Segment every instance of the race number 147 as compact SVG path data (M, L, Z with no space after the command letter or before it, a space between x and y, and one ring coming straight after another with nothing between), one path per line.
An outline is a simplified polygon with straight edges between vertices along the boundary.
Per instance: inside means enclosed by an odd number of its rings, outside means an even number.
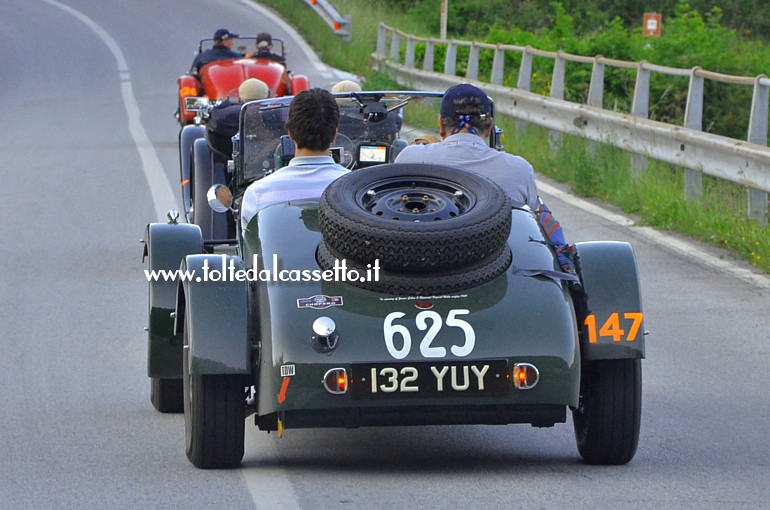
M607 320L600 326L597 325L596 315L590 314L585 318L584 323L587 329L589 339L589 343L596 343L601 338L610 338L615 342L625 341L632 342L636 339L642 323L643 317L643 312L627 312L623 314L624 321L631 321L630 326L627 331L621 328L620 313L616 312L611 314Z

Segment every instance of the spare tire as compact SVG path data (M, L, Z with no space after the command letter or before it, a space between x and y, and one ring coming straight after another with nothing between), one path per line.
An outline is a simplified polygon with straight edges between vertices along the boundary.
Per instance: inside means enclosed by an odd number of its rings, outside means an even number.
M510 265L512 260L512 252L506 244L497 254L462 269L447 271L437 274L426 273L420 274L410 274L391 272L384 270L379 272L377 280L364 278L364 274L375 276L371 269L346 260L346 267L356 271L362 277L358 280L348 280L350 285L366 290L399 296L426 296L464 291L488 282L503 274ZM322 240L315 255L321 269L329 270L334 269L336 260L343 258L327 246Z
M366 265L378 259L383 270L394 273L432 273L468 267L499 254L506 245L511 227L511 206L505 192L492 181L478 174L452 167L422 164L387 164L354 171L332 182L323 193L319 206L319 226L325 242L332 251L353 262Z

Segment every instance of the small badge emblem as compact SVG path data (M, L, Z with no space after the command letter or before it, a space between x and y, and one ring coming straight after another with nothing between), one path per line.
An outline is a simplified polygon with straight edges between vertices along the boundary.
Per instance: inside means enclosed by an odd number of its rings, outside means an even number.
M336 296L316 295L310 297L297 299L297 307L300 309L309 308L317 310L321 310L329 308L333 306L343 306L343 300L342 296Z
M415 307L422 310L427 310L432 309L434 305L432 301L430 300L423 299L419 299L415 301Z

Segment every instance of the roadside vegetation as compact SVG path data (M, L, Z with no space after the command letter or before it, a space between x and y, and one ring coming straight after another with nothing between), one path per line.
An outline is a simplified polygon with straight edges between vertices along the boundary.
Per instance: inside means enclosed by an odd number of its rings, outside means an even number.
M663 1L663 37L649 39L641 36L641 13L633 24L635 10L622 8L639 2L587 0L557 3L534 0L522 2L467 0L463 2L449 2L448 37L514 44L591 56L601 54L610 58L633 61L645 60L662 65L684 68L696 66L727 74L754 76L770 71L770 48L757 34L770 36L770 7L746 10L750 2L722 1L730 10L723 10L706 1ZM540 174L570 185L573 193L611 203L636 216L641 224L682 233L733 253L770 274L770 227L763 228L746 218L746 188L705 176L702 201L684 201L683 169L651 160L646 171L637 177L632 171L629 153L596 143L590 152L585 141L566 136L554 148L546 131L533 125L519 133L511 119L497 119L505 131L503 142L507 150L528 158ZM303 2L259 0L275 10L300 31L327 64L363 77L367 89L383 89L397 86L372 68L378 25L381 21L402 31L423 36L439 35L439 0L333 0L337 11L353 16L353 42L344 42ZM704 130L745 140L752 89L714 84L705 90ZM651 82L650 119L682 125L687 79ZM629 112L635 73L606 73L604 108ZM590 67L567 66L565 99L584 103L590 79ZM535 93L548 94L550 67L536 58L532 88ZM506 62L506 84L516 84L518 61ZM479 76L489 76L492 58L480 63ZM703 15L690 4L709 9ZM462 54L458 61L458 74L462 74ZM444 56L436 54L437 63Z

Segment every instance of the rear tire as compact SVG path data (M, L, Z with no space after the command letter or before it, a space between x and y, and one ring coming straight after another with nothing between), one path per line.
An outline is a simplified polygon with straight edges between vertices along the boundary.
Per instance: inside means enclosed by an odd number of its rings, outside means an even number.
M628 463L634 456L637 448L640 428L642 375L641 377L641 359L608 360L586 361L581 374L581 400L579 408L573 411L573 421L577 445L580 455L586 463L604 465L618 465Z
M162 378L151 378L151 386L150 399L153 406L158 412L165 413L183 413L183 386L182 379Z
M217 469L237 467L241 463L244 453L245 417L245 387L242 376L224 375L191 375L189 368L189 328L186 320L184 334L183 371L186 454L191 463L200 469Z

